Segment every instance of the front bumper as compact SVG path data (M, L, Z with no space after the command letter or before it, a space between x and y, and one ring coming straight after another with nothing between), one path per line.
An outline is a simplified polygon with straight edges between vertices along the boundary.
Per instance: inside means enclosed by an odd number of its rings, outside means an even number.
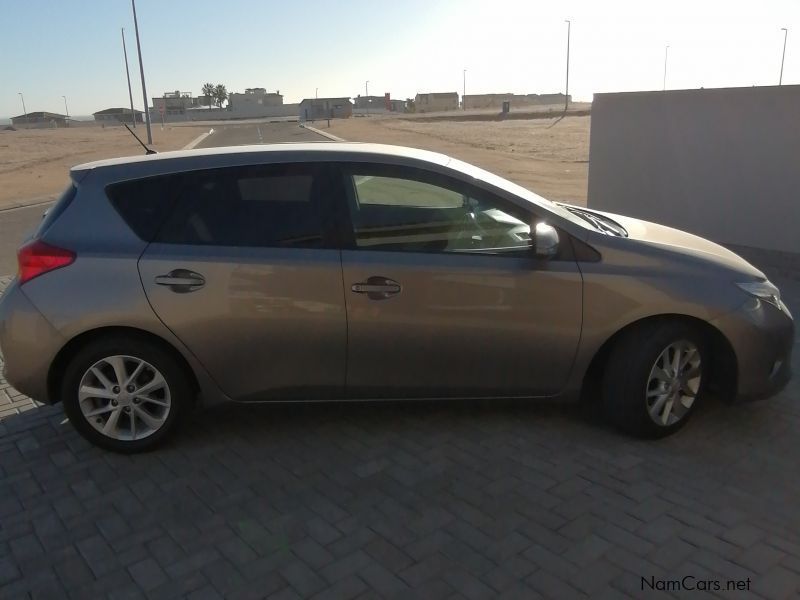
M722 332L731 344L736 358L737 374L737 389L735 401L743 401L763 399L779 393L787 384L792 377L791 362L795 333L794 321L788 312L756 298L751 298L740 309L710 322Z
M0 347L3 353L5 378L14 388L37 401L48 403L53 402L48 393L48 376L50 367L55 356L65 342L64 338L56 331L25 295L15 279L0 298Z

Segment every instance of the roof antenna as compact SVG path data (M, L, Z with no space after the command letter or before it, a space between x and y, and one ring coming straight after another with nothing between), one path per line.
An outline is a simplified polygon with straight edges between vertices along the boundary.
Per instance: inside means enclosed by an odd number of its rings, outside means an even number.
M127 130L129 131L145 150L147 155L156 154L157 152L147 147L138 137L126 123L123 123Z

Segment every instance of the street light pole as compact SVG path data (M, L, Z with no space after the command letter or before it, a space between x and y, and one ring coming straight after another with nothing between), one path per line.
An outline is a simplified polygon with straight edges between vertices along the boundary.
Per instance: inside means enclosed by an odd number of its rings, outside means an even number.
M126 72L127 81L129 92L129 96L131 112L131 115L133 123L133 127L136 128L136 119L135 115L131 84L129 70L124 32L124 28L121 28L122 41ZM145 105L145 110L147 109L147 105Z
M66 115L66 127L69 127L69 114L66 96L62 95L63 100L64 99Z
M466 110L466 99L465 101L466 93L466 74L467 70L465 68L463 71L463 82L462 103L462 110Z
M786 42L788 34L788 28L781 28L782 31L784 31L784 41L782 58L779 82L779 86L783 85L782 84L782 77L784 66L785 54L786 46Z
M152 144L151 123L149 111L144 72L139 35L135 4L135 0L131 0L134 20L136 38L142 87L147 134L148 144Z
M566 64L565 106L565 114L568 109L569 97L569 70L570 48L571 20L564 20L568 25L567 45Z
M662 91L665 91L666 86L667 66L668 55L668 51L670 47L668 44L665 48L664 70L663 79L663 84Z
M369 101L368 86L369 82L368 79L365 83L365 98L366 110L366 114L369 115Z
M22 93L18 93L18 94L21 98L22 102L24 115L27 122L27 112L24 101L24 97Z

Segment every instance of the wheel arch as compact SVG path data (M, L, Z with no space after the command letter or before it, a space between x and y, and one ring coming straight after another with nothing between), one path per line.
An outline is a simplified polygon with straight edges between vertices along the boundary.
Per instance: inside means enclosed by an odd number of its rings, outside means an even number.
M622 337L637 328L660 321L675 321L688 324L700 333L707 344L710 356L710 363L708 379L710 390L724 398L735 394L738 386L738 365L735 352L730 342L721 331L708 322L698 318L683 314L671 314L667 313L645 317L632 322L619 329L605 341L595 353L583 376L581 397L585 400L596 400L593 394L598 390L603 371L614 346Z
M48 372L47 386L48 396L55 403L60 402L59 393L61 382L66 368L71 358L80 350L96 340L104 337L117 336L136 338L156 345L171 355L177 362L186 375L193 393L192 398L194 402L201 389L196 374L182 353L166 340L159 336L150 332L136 328L120 326L109 326L92 329L84 332L69 340L59 351L54 359Z

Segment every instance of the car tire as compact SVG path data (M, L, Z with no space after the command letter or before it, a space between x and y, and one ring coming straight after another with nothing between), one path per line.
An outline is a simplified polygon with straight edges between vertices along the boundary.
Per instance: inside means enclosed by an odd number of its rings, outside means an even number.
M74 427L83 437L96 446L119 453L137 453L155 448L171 434L191 400L192 386L185 370L172 354L156 343L134 336L114 336L93 341L79 350L67 364L61 384L61 396L66 414Z
M636 437L659 438L672 434L686 424L701 400L707 386L708 357L707 346L703 337L696 328L685 322L665 319L644 324L623 333L612 349L604 372L602 390L604 412L608 420L621 430Z

